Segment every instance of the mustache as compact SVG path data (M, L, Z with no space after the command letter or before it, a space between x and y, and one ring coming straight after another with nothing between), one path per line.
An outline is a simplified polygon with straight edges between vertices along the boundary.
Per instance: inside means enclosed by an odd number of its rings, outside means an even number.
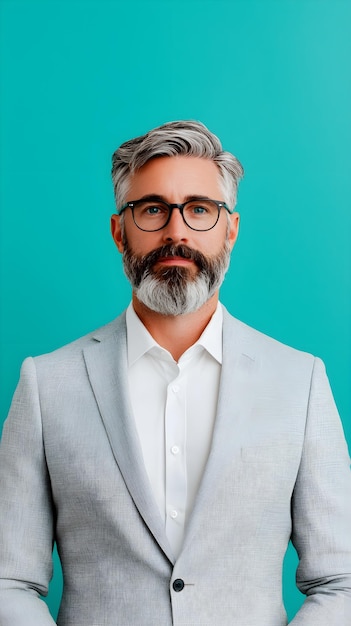
M139 267L140 273L147 274L151 271L154 265L162 258L167 258L178 257L194 261L194 263L198 266L200 270L207 266L207 259L202 253L183 244L166 244L139 258Z

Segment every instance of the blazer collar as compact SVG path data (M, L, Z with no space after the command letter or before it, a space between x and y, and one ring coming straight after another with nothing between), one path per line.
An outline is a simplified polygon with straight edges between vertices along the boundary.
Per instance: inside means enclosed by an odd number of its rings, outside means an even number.
M127 359L125 313L118 318L110 325L97 332L93 337L93 342L83 351L89 379L93 390L114 456L133 500L145 522L170 561L175 562L165 532L164 525L154 498L151 486L145 470L141 448L135 426L128 394Z
M254 349L253 332L249 327L232 317L224 307L223 330L223 360L216 419L210 453L200 486L188 524L183 546L184 552L196 533L200 517L205 515L211 505L211 496L217 489L222 477L235 458L240 458L241 449L250 438L250 414L255 395L257 368L257 362Z

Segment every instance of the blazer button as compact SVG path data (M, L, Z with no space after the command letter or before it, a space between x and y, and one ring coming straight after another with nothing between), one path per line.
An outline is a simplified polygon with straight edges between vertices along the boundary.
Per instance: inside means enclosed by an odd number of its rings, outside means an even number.
M182 591L185 585L184 581L181 579L175 579L173 583L173 587L174 591L178 592Z

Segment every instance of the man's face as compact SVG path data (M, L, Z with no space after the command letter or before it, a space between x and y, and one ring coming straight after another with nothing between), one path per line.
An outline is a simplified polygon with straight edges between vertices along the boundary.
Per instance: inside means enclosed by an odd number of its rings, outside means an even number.
M190 312L189 305L180 305L184 297L184 288L193 289L192 304L190 308L195 310L217 290L226 270L229 259L229 254L237 238L239 219L237 212L229 216L230 224L225 210L221 209L218 222L212 230L200 232L190 229L184 222L178 209L174 209L169 223L161 230L153 232L141 231L134 223L131 209L126 209L124 217L124 235L121 229L119 216L113 215L111 219L112 234L119 251L123 253L126 272L138 298L138 288L141 282L153 279L153 287L167 282L167 290L172 300L177 301L177 306L171 314ZM178 156L156 158L150 161L132 176L127 201L135 201L146 196L157 196L167 202L180 204L194 196L206 197L215 200L225 201L221 187L218 168L211 160L195 157ZM158 301L165 300L165 291L155 296ZM203 284L200 292L196 292L195 284L199 285L200 276ZM151 306L149 300L147 305L155 311L159 305ZM212 277L213 271L221 276ZM165 310L159 311L166 314L168 304Z

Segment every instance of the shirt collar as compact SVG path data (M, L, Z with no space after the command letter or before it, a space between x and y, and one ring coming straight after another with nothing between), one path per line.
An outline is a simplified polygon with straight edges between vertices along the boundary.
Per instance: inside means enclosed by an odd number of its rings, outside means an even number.
M128 359L128 366L130 367L140 358L145 354L155 348L168 354L153 338L141 321L135 312L131 302L126 311ZM222 334L223 316L222 305L218 303L216 310L197 342L187 350L185 354L192 350L196 346L202 346L220 365L222 362Z

